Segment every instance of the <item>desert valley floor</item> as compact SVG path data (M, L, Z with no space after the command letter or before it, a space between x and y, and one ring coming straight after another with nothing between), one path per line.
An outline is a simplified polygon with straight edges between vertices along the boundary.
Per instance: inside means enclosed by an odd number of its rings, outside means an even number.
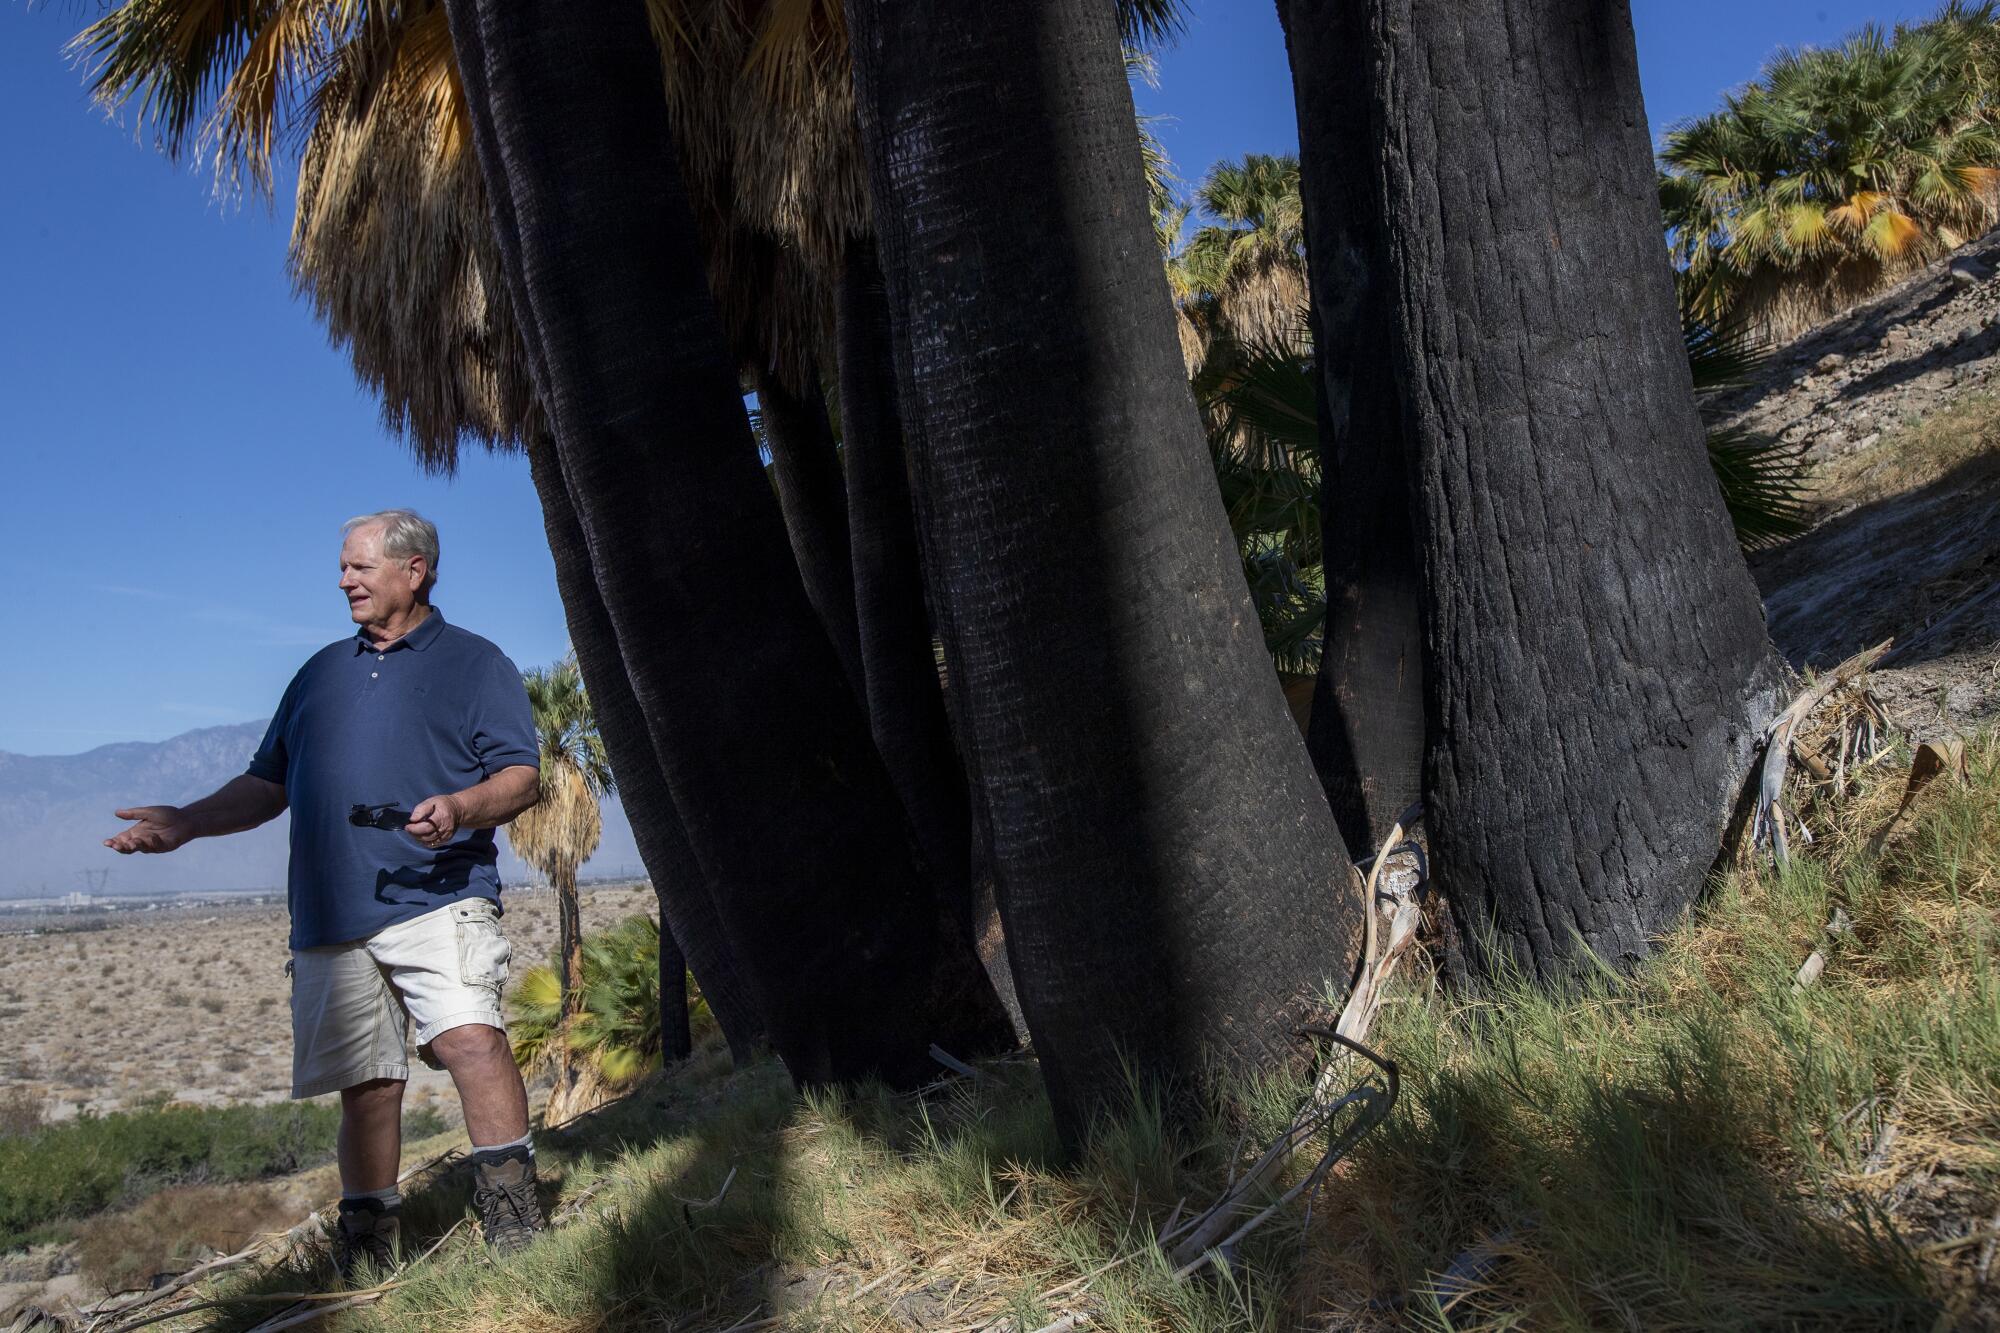
M281 1099L289 1092L290 1060L286 912L280 902L261 906L200 907L53 919L55 926L102 926L0 936L0 1094L36 1096L49 1120L163 1099L204 1104ZM554 896L546 891L508 889L504 925L514 949L513 976L553 956L557 929ZM653 911L652 892L642 884L585 888L582 907L585 930L600 929L634 913ZM456 1117L456 1097L447 1077L413 1062L412 1104L435 1103L446 1116Z

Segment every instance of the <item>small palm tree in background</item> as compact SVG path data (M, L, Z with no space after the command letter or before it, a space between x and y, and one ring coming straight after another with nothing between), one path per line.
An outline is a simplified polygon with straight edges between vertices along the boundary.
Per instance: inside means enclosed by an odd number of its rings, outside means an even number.
M1662 151L1661 206L1688 316L1711 324L1752 325L1768 340L1786 339L1989 229L2000 214L2000 135L1995 126L2000 56L1995 4L1953 2L1934 20L1887 33L1871 25L1839 47L1783 53L1719 111L1671 129Z
M583 1007L583 948L577 887L578 868L596 851L602 832L600 801L614 786L592 708L575 660L567 659L551 667L523 672L538 738L540 773L540 801L507 826L508 840L517 856L547 879L556 892L559 909L559 983L560 1017L549 1053L555 1067L555 1087L546 1116L551 1123L568 1117L578 1092L576 1059L568 1049L567 1033Z
M579 985L567 993L557 967L542 964L528 970L510 997L509 1030L516 1062L528 1070L561 1056L576 1062L576 1078L567 1107L546 1117L550 1123L581 1112L608 1095L614 1095L661 1062L663 1047L661 1023L658 922L638 914L583 940ZM690 986L689 1025L697 1041L714 1022L705 1003ZM581 996L577 1010L565 1016L565 995Z
M1308 302L1299 165L1296 156L1251 153L1239 160L1218 162L1174 220L1176 230L1184 217L1193 216L1200 225L1169 254L1168 273L1178 307L1201 335L1204 350L1234 342L1276 344L1302 350L1305 339L1300 313Z

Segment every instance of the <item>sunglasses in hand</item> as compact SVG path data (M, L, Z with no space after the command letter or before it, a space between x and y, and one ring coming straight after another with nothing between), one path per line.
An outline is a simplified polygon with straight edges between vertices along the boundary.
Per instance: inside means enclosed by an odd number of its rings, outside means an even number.
M370 827L392 831L403 830L411 820L411 813L390 803L379 805L354 804L350 808L347 822L357 827Z

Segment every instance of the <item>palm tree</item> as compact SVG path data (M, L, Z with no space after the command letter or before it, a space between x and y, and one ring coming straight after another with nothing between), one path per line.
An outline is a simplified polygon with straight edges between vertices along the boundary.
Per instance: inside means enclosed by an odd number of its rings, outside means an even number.
M450 467L462 439L536 447L540 414L521 369L532 359L514 322L491 234L457 223L483 215L468 162L464 79L437 39L441 7L292 0L250 8L193 0L132 0L84 34L105 99L139 98L171 151L212 150L219 176L268 187L275 147L302 138L320 149L305 166L295 272L368 378L385 392L385 413L431 466ZM758 6L664 0L648 5L675 113L669 121L703 231L711 285L738 296L720 303L733 356L753 345L774 369L795 372L814 343L809 295L792 300L798 314L769 319L766 301L741 299L740 275L760 273L741 237L780 241L786 254L845 257L866 226L846 76L845 24L839 6L820 0L775 0ZM661 753L644 717L659 697L635 678L652 659L620 642L578 518L589 497L564 479L550 444L535 474L551 534L569 533L557 556L578 653L607 714L606 735L662 902L733 1038L764 1027L746 990L741 1022L732 1024L722 1002L729 970L746 966L720 926L712 856L697 856L689 826L701 817L676 807L665 772L684 757ZM877 570L901 610L862 634L892 681L930 645L929 625L909 615L908 578ZM928 723L919 743L897 752L928 757L932 771L897 771L898 790L949 795L950 783L931 780L949 750ZM1128 36L1173 26L1173 0L1129 0L1119 6ZM856 585L865 582L860 552L908 549L893 541L857 544ZM615 722L614 696L630 697L630 726ZM370 228L360 223L400 212L410 221ZM377 262L382 245L405 246L408 255ZM219 89L229 93L205 119L202 109ZM370 272L403 276L367 289ZM781 297L805 287L788 279L775 289ZM871 509L894 516L894 497Z
M645 723L643 693L616 633L579 523L577 491L563 477L527 375L528 353L503 280L466 119L467 106L443 8L433 4L356 6L297 0L248 10L190 0L133 0L85 33L82 44L100 57L97 86L107 100L136 96L158 119L165 148L213 150L220 175L268 185L273 144L303 133L308 141L293 258L298 281L354 353L358 371L385 393L385 414L431 466L449 468L463 438L505 447L527 442L557 563L579 656L607 702L607 728L664 916L691 951L739 1052L766 1030L759 1003L730 982L746 965L716 911L717 873L697 856L670 784L651 775L686 760L661 754ZM738 222L713 218L715 199L740 200L753 173L787 181L761 220L775 228L844 227L832 184L839 166L801 134L741 134L728 126L771 112L735 106L763 82L732 77L748 60L720 49L750 33L761 73L781 72L821 43L812 26L773 37L797 5L774 5L748 25L719 5L654 5L670 95L689 112L674 119L683 155L704 165L709 279L746 274L772 288ZM811 340L783 338L811 321L794 315L763 329L747 318L731 326L739 358L748 327L769 339L757 352L773 364L797 363ZM838 109L838 89L780 83L776 94ZM201 96L217 86L226 92L202 131ZM742 138L743 153L723 152L700 140L705 125L725 144ZM760 297L725 306L765 316L773 303ZM636 52L656 49L643 29L626 34ZM760 875L769 884L804 884L803 874ZM261 55L276 42L292 54L272 65ZM809 630L772 633L773 642L804 642ZM260 101L228 91L253 85L272 91Z
M1299 164L1296 156L1250 153L1239 161L1216 163L1195 193L1192 214L1201 223L1170 258L1171 283L1194 313L1194 322L1212 338L1222 333L1236 340L1303 348L1306 338L1300 315L1307 302L1304 217L1299 193Z
M1361 916L1338 837L1264 654L1164 306L1167 289L1153 248L1132 104L1109 7L1086 0L963 7L895 0L853 0L855 76L882 262L902 353L898 360L919 528L976 809L984 814L1019 998L1064 1135L1079 1141L1095 1112L1130 1095L1129 1076L1186 1089L1222 1063L1265 1070L1296 1059L1300 1003L1349 968Z
M1330 60L1299 60L1301 75L1369 88L1379 140L1408 150L1378 155L1364 219L1386 263L1392 379L1399 389L1419 567L1426 735L1423 797L1433 865L1475 967L1550 977L1637 960L1700 893L1784 680L1707 460L1669 273L1658 261L1658 203L1629 10L1621 0L1474 0L1452 5L1366 0L1357 35ZM1341 7L1293 2L1292 22L1338 23ZM1350 124L1314 120L1314 137L1351 133ZM1332 182L1308 182L1309 210ZM1301 108L1335 104L1301 91Z
M1307 731L1308 750L1348 848L1357 857L1372 854L1421 788L1424 712L1419 570L1412 526L1410 435L1400 404L1386 331L1394 311L1384 227L1372 184L1382 146L1373 133L1372 89L1355 71L1353 54L1366 44L1371 17L1363 4L1336 0L1279 0L1291 65L1300 144L1300 186L1311 255L1309 324L1313 348L1314 448L1318 464L1327 614Z
M2000 77L1993 4L1952 4L1937 20L1888 32L1870 25L1837 48L1783 52L1754 84L1726 98L1723 109L1670 130L1661 153L1660 197L1687 314L1706 321L1754 322L1767 338L1785 338L1988 229L2000 213L2000 131L1995 128L1994 80Z
M930 1045L978 1054L1011 1041L1011 1032L968 940L946 927L941 907L910 846L905 818L829 641L817 628L751 439L737 377L709 292L693 210L680 176L643 15L637 8L451 1L451 26L501 255L550 416L557 457L641 715L727 936L745 966L772 1043L799 1082L927 1078Z
M84 30L74 48L94 62L94 90L107 104L136 101L169 155L203 154L220 181L269 190L274 156L285 143L304 142L289 261L295 283L351 357L359 378L381 394L385 419L427 468L449 473L466 441L501 449L527 446L576 652L605 717L604 736L670 939L689 951L734 1052L747 1059L763 1031L646 737L535 398L526 352L499 264L444 10L434 3L357 5L311 0L247 7L188 0L131 0Z
M663 1031L660 980L668 974L662 936L654 919L638 914L583 939L579 985L565 987L559 966L537 965L526 972L509 996L509 1035L517 1064L526 1071L565 1059L577 1065L576 1089L565 1108L551 1110L546 1117L551 1123L591 1108L606 1094L615 1094L666 1059L683 1058L672 1050L673 1037ZM697 993L689 1007L692 1027L705 1030L713 1020L702 997ZM571 995L581 997L576 1009L570 1007Z
M559 952L562 1010L555 1040L560 1047L582 1005L582 937L577 882L578 868L596 851L602 832L600 800L613 789L612 776L591 704L574 658L569 658L549 668L534 668L522 673L537 733L540 773L538 802L506 826L507 838L516 855L548 880L557 895L559 914ZM573 1059L565 1054L556 1059L556 1083L549 1115L552 1120L566 1119L577 1073Z

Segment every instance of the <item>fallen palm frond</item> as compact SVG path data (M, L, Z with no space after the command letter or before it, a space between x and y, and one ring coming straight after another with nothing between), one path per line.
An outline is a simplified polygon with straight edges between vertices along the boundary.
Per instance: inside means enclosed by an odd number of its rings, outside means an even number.
M1887 737L1886 712L1860 682L1870 667L1888 651L1894 640L1889 640L1854 656L1808 686L1766 729L1752 833L1752 846L1768 846L1781 869L1790 860L1788 821L1799 825L1796 802L1786 803L1786 780L1795 754L1816 783L1831 783L1844 791L1850 761L1861 765L1881 753ZM1829 766L1824 738L1819 746L1804 745L1804 729L1822 704L1845 691L1854 702L1838 710L1831 728L1836 751Z
M1421 847L1408 841L1408 831L1423 811L1418 802L1400 817L1369 865L1361 896L1366 906L1363 955L1356 982L1334 1028L1324 1034L1336 1043L1306 1099L1282 1135L1203 1212L1193 1219L1171 1253L1179 1275L1191 1273L1211 1256L1224 1262L1244 1236L1302 1193L1310 1193L1351 1146L1388 1116L1397 1095L1399 1071L1361 1044L1381 1006L1384 988L1404 952L1412 945L1420 917L1420 900L1427 878ZM1330 1137L1328 1148L1307 1176L1240 1226L1234 1222L1280 1176L1295 1153L1349 1110L1357 1114L1346 1128ZM1373 1063L1383 1076L1379 1088L1363 1081L1339 1097L1333 1092L1349 1075L1357 1055ZM1386 868L1398 854L1413 857L1415 872L1396 894L1381 892ZM1388 915L1386 939L1380 916Z

